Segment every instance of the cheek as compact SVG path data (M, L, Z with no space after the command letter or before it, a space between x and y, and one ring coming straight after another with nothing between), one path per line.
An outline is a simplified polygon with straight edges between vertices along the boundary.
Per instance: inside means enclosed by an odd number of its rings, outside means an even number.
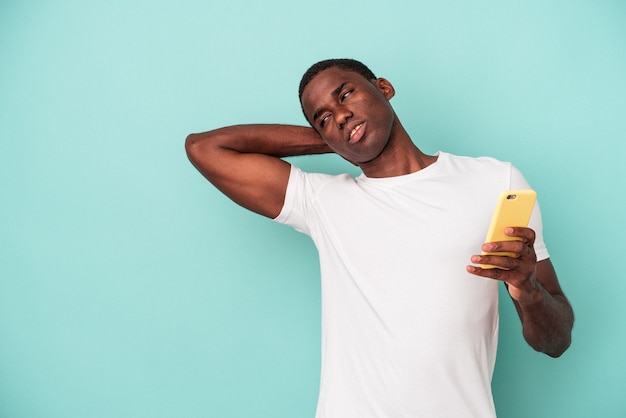
M376 114L379 115L381 122L387 121L389 127L391 127L393 124L395 118L393 110L390 105L389 103L388 105L380 108Z

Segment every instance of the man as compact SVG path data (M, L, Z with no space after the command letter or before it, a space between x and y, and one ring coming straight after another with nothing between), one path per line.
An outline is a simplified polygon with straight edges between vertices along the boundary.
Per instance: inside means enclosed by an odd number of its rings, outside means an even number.
M540 211L536 207L528 228L508 228L506 233L523 240L482 244L498 194L507 189L530 189L520 172L509 164L487 158L458 157L443 152L427 156L414 144L389 103L395 92L389 80L378 78L359 61L343 59L318 62L304 74L300 87L301 108L312 128L280 125L233 126L187 137L186 148L191 161L209 181L240 205L310 235L319 249L322 278L322 369L317 418L495 417L491 386L498 334L497 284L504 281L520 316L525 339L533 348L556 358L569 347L574 314L562 291L542 239ZM303 172L279 157L334 152L361 168L363 174L355 178ZM513 257L475 254L481 250L513 252ZM490 264L501 268L483 269L476 264Z

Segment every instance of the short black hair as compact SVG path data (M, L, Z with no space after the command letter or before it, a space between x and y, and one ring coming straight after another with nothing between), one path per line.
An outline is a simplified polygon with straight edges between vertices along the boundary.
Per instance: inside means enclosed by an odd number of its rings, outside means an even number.
M299 98L301 102L304 89L317 74L326 69L333 67L337 67L344 70L356 72L366 78L366 79L371 81L376 80L376 76L374 74L368 67L359 61L352 59L347 59L329 59L318 62L312 65L303 75L299 86Z

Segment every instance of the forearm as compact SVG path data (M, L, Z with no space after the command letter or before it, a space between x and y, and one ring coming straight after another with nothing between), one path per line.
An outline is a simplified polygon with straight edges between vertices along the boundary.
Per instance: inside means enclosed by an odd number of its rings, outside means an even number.
M574 317L573 310L561 288L554 268L549 258L537 262L537 257L534 249L535 233L532 229L519 227L509 227L504 231L507 235L522 238L519 240L485 243L481 249L486 252L510 252L515 256L475 255L470 258L473 263L492 265L498 267L485 269L474 266L467 266L467 272L504 282L517 310L522 323L523 335L528 344L536 350L557 358L570 346Z
M301 126L281 125L238 125L201 133L188 135L185 146L188 157L195 167L222 192L238 204L252 211L274 219L282 211L291 166L280 157L327 153L331 151L313 129Z
M281 157L328 153L332 152L313 128L301 126L272 124L258 124L254 125L238 125L221 128L207 132L189 135L187 139L187 148L212 148L216 147L241 153L257 153L277 157Z
M534 300L522 303L514 300L516 308L522 323L523 335L528 344L536 350L552 357L559 357L569 346L571 342L571 332L574 320L573 310L565 296L550 294L540 283L537 288Z

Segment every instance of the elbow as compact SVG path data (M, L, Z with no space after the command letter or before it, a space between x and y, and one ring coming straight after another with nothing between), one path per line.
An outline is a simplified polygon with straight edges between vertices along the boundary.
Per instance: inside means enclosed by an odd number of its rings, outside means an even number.
M574 326L574 313L568 302L566 313L561 323L561 327L554 330L555 335L560 335L560 338L556 339L557 344L554 344L552 350L544 351L547 355L553 358L557 358L564 354L572 344L572 334Z
M556 347L551 350L545 351L545 354L552 358L558 358L562 356L569 347L571 344L571 339L566 340L568 341L564 341L564 343L557 347Z
M544 335L542 338L535 335L531 335L523 334L526 341L535 351L543 353L552 358L556 358L561 357L570 346L571 344L571 328L560 332L554 331L548 335Z
M209 133L195 133L187 135L185 142L185 149L187 156L193 165L197 167L200 165L205 165L210 161L210 157L215 149L216 143L213 136Z
M194 157L198 154L200 146L200 139L201 139L199 134L191 134L186 137L185 144L185 150L188 157L191 161L194 161Z
M220 153L223 149L220 144L220 136L212 132L207 132L203 133L198 133L190 134L186 137L185 144L186 155L193 166L204 175L207 179L211 180L212 175L220 170L220 161L222 161L219 157Z
M569 347L570 343L568 342L562 346L552 350L548 351L544 351L545 354L553 358L558 358L562 356Z

